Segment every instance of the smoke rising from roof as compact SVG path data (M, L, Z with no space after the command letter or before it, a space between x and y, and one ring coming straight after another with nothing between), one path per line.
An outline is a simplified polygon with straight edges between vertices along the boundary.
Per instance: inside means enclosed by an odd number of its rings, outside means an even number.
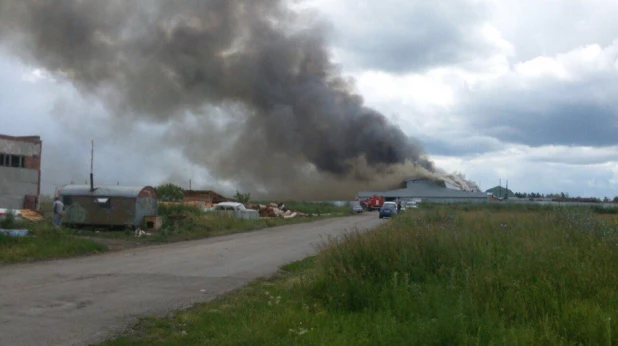
M170 123L170 132L161 144L178 146L192 162L206 167L218 178L234 181L242 189L284 198L350 198L357 190L387 188L409 176L436 176L439 172L425 155L421 145L407 136L380 113L364 106L363 98L355 93L352 82L343 78L330 59L325 41L328 27L309 12L292 11L284 0L185 0L181 1L117 0L95 1L69 0L43 1L4 0L0 5L0 42L10 45L13 52L25 61L63 76L82 92L102 98L114 117L131 117L137 120Z

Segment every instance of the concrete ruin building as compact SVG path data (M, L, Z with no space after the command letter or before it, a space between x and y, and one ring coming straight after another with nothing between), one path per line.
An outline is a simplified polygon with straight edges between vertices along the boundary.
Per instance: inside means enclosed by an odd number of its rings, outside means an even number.
M13 209L26 209L37 210L40 193L41 183L41 165L42 143L41 138L37 136L17 137L0 134L0 208Z

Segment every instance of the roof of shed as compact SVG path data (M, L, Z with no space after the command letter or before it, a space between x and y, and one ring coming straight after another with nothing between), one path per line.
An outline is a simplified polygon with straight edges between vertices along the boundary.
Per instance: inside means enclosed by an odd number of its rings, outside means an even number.
M101 186L95 187L95 190L91 193L89 185L68 185L59 190L59 195L82 196L109 197L124 197L133 198L137 197L144 188L153 188L149 186Z

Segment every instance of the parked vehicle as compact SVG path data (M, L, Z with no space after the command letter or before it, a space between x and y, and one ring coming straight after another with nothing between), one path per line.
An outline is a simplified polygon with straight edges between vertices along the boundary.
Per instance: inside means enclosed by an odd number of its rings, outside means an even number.
M417 207L417 202L415 201L409 201L405 203L405 207L408 208L417 208L418 206Z
M395 203L385 202L381 209L380 207L379 214L379 218L381 219L385 217L392 217L392 216L397 214L397 208Z
M396 213L398 209L397 207L397 203L395 202L387 201L389 202L385 202L384 201L383 206L392 206L395 210Z
M232 202L223 202L216 205L212 211L216 213L225 214L241 219L250 219L254 220L259 219L259 213L257 210L251 209L246 208L242 203Z
M357 213L363 213L364 211L360 203L359 202L356 202L352 203L352 212Z

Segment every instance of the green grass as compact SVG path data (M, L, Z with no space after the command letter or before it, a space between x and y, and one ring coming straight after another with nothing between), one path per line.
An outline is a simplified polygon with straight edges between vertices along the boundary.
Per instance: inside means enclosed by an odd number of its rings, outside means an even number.
M16 228L28 229L30 231L27 237L13 237L0 234L0 264L7 264L37 260L64 258L82 255L93 254L106 251L107 247L92 241L81 239L71 234L71 232L66 230L57 230L52 227L51 223L47 222L32 223L24 222L13 226Z
M221 298L163 318L145 318L132 331L104 344L109 345L181 345L202 344L225 345L409 345L618 345L618 220L615 216L597 215L587 208L547 208L528 210L519 206L497 210L489 208L443 208L409 210L376 230L364 233L351 231L341 238L328 240L316 257L285 266L285 272L270 279L257 282Z

